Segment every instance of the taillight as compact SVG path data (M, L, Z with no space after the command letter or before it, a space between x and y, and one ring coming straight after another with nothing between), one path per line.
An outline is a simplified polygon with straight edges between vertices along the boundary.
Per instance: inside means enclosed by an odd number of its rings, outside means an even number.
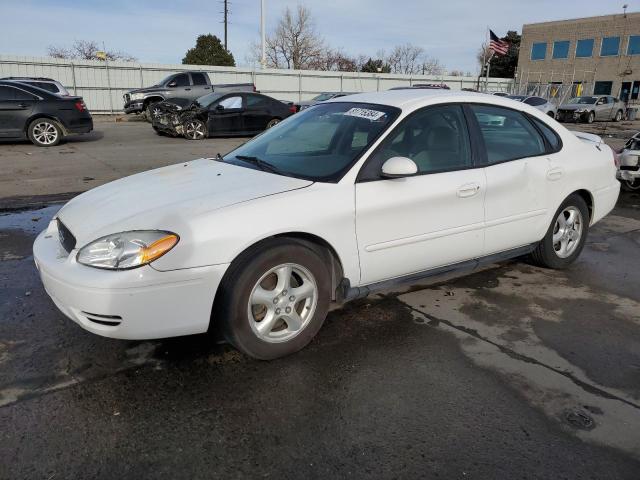
M86 110L86 106L84 102L85 101L80 100L76 102L75 101L74 105L76 109L80 112L82 112Z
M257 90L255 84L253 84L253 92L256 92Z
M289 105L289 111L293 113L297 113L297 111L296 106L292 104L293 105Z

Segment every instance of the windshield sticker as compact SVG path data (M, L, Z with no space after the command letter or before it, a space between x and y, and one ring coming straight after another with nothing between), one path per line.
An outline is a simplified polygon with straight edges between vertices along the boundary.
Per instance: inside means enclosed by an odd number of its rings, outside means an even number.
M362 108L352 108L343 114L346 116L349 116L367 119L372 121L376 121L380 119L385 116L385 112L382 112L374 110Z

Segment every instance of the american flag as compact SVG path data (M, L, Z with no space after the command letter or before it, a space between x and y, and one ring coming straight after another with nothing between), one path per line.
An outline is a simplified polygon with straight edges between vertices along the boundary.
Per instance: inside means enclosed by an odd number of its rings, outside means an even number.
M500 55L506 55L509 49L509 44L507 41L499 39L497 35L490 29L490 42L489 47L495 54Z

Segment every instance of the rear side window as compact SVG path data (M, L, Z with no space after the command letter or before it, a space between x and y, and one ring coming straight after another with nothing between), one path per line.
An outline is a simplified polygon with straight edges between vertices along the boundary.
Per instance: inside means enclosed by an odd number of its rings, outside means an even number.
M25 82L28 84L42 89L53 93L59 93L59 89L58 88L55 84L42 82Z
M207 81L205 75L202 73L192 73L191 75L193 83L193 85L207 85Z
M561 147L561 141L559 136L553 129L543 122L534 117L530 117L531 119L543 134L547 142L550 146L552 151L555 152L559 151Z
M15 89L8 87L4 86L0 86L0 101L10 101L15 100L15 94L14 96Z
M268 103L267 99L264 98L257 95L246 95L247 108L248 107L249 108L266 107Z
M36 96L32 94L19 89L15 89L15 99L18 100L33 100L37 98Z
M478 122L485 144L488 163L494 164L517 159L542 155L546 153L544 140L534 127L521 112L500 107L480 105L472 105L471 108Z

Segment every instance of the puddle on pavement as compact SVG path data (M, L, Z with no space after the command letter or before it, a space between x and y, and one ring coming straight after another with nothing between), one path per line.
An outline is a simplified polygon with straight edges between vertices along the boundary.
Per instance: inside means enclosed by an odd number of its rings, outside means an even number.
M20 260L31 255L31 250L33 241L40 231L45 229L51 219L61 207L61 203L40 208L13 212L6 212L0 213L0 261Z

